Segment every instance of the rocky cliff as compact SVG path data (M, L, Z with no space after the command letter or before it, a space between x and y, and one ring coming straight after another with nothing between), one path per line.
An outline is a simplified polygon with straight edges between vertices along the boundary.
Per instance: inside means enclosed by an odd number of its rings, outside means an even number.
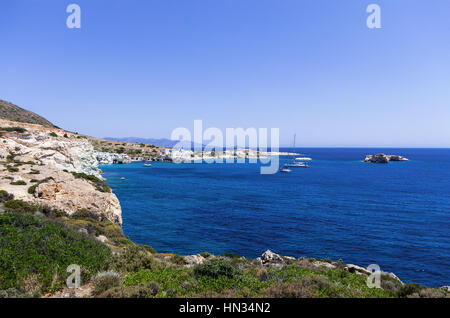
M70 215L80 210L89 211L118 224L122 223L120 203L117 198L102 181L93 146L84 138L75 134L58 129L34 124L27 124L0 119L0 188L14 195L14 198L42 206L46 206L60 210Z

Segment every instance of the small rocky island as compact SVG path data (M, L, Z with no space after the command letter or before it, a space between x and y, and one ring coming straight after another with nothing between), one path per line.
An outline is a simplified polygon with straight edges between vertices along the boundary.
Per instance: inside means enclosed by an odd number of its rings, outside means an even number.
M381 154L377 154L375 155L366 155L364 162L381 163L388 163L391 161L408 161L409 159L399 155L391 155Z

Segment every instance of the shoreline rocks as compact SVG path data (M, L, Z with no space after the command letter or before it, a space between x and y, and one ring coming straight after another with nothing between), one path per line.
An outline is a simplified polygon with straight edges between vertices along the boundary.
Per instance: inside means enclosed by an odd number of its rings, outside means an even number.
M338 262L319 260L312 260L311 265L317 268L324 267L328 269L335 269L339 267L339 266L343 266L343 269L351 273L355 273L361 276L367 277L371 275L371 271L366 268L357 265L351 264L342 264L340 261ZM292 257L283 256L275 253L269 250L267 250L259 257L256 260L260 262L262 267L274 267L279 268L287 265L290 261L297 260ZM402 285L404 284L394 273L390 273L382 271L381 270L381 274L397 281ZM303 258L299 259L308 260Z

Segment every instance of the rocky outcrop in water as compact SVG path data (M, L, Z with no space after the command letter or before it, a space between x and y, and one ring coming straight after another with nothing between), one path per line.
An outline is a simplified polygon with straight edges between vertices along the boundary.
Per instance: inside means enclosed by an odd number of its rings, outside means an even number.
M389 155L381 154L378 154L374 155L366 155L364 162L381 163L388 163L391 161L408 161L408 159L402 156L396 155Z
M122 224L121 209L118 199L102 181L98 164L93 147L87 140L75 134L56 129L33 124L24 124L0 119L0 188L14 195L14 198L42 206L46 206L60 210L70 215L81 210L85 210L118 224ZM21 128L14 131L15 127Z

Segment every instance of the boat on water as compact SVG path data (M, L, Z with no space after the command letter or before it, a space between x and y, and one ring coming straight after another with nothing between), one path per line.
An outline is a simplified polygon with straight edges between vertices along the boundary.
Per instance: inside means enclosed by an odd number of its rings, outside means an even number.
M309 166L304 162L295 162L298 161L311 161L312 159L308 157L297 157L299 158L295 158L292 163L289 163L284 165L285 167L300 168L306 168ZM293 143L293 148L295 152L296 146L296 134L294 134ZM297 155L299 155L298 153Z
M280 172L287 173L291 173L289 172L293 171L287 168L284 167L280 168Z
M285 164L285 167L302 168L306 168L309 167L306 163L302 162L293 162L295 163L291 163Z
M151 164L147 163L143 165L146 167L150 167L153 165Z
M121 177L120 180L126 180L125 177Z

